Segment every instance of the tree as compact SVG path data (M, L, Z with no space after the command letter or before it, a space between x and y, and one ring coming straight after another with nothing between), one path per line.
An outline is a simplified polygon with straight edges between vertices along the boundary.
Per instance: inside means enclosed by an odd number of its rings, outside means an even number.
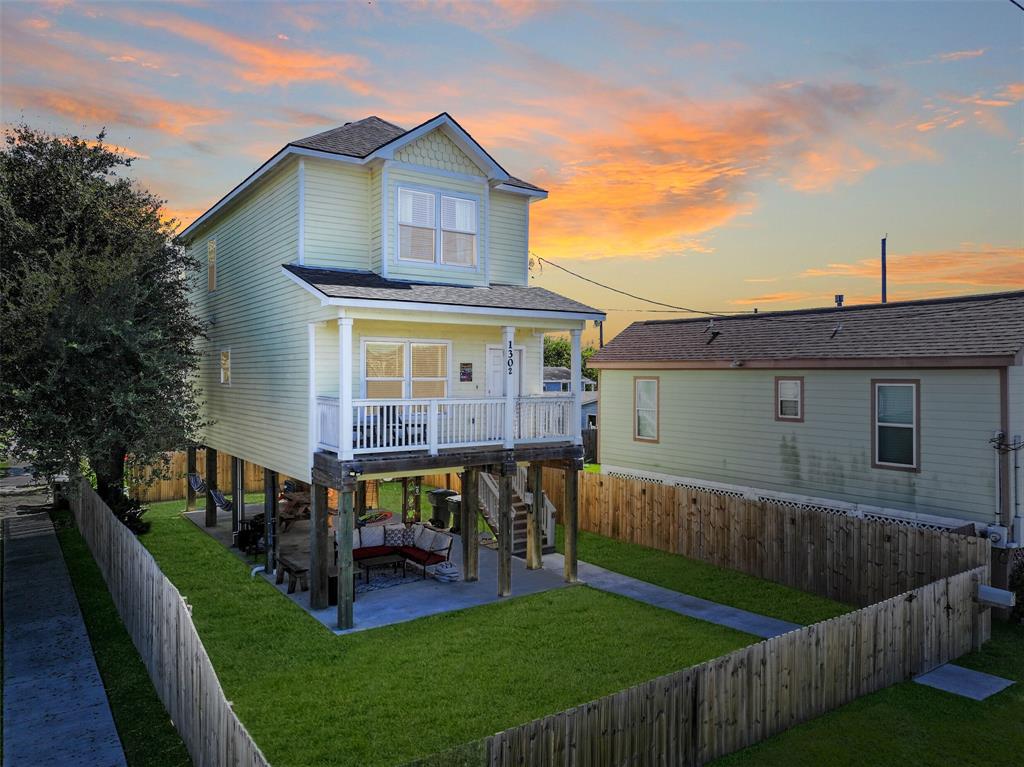
M555 336L544 336L544 366L571 368L571 342L567 338ZM582 366L582 373L583 377L597 380L598 370L591 370L588 366L589 359L596 353L597 349L591 345L581 348Z
M4 256L0 283L0 434L17 458L30 461L41 474L76 473L86 464L95 473L99 494L112 505L122 500L127 456L138 465L154 462L162 451L184 446L200 427L193 372L199 360L195 343L203 327L189 310L187 276L199 265L171 240L177 223L160 221L162 201L117 173L132 161L105 146L102 131L95 142L44 133L23 124L6 131L0 159L0 252Z

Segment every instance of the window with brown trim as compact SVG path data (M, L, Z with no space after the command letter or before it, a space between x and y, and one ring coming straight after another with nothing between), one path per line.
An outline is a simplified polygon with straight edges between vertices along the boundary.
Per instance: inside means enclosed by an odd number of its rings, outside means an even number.
M634 440L655 442L659 441L659 379L655 377L634 377Z
M780 377L775 377L775 420L783 421L802 422L804 418L804 377Z
M872 380L872 462L874 467L917 471L920 466L920 385L918 380Z

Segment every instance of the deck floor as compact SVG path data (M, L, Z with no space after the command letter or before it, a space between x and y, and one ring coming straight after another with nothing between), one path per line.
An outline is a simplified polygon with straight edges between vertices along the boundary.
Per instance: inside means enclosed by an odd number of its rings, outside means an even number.
M276 585L271 574L260 573L282 593L336 634L341 634L381 627L428 616L482 605L566 586L560 574L549 569L527 570L523 559L512 557L512 597L497 596L498 555L494 550L481 546L479 550L479 581L440 582L430 577L388 588L358 594L353 606L354 628L345 631L337 630L337 612L334 606L319 610L310 610L308 591L287 594L287 584ZM280 538L279 551L286 557L299 561L307 561L309 551L309 521L298 521ZM188 513L186 517L223 545L230 547L232 537L229 513L219 513L217 527L209 528L204 526L205 513L201 510ZM451 559L462 573L462 550L460 536L454 536ZM247 517L262 512L262 504L246 504ZM252 563L252 559L244 556L239 550L228 548L244 561ZM257 565L262 563L262 556L255 561Z

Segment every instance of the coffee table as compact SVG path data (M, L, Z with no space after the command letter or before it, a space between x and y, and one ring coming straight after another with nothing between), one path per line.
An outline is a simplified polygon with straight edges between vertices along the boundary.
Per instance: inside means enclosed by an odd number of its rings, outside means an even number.
M368 584L370 580L370 574L372 569L390 566L393 568L393 572L397 572L398 565L401 564L404 579L406 572L406 561L404 557L398 554L389 554L376 557L372 557L359 560L359 566L366 576L366 583Z

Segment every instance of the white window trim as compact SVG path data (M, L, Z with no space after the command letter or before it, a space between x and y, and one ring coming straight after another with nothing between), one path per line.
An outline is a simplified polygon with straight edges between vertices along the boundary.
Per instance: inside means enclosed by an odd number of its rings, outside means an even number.
M400 344L403 348L403 366L404 376L400 378L395 377L383 378L373 377L372 381L402 381L402 399L412 399L412 384L411 351L412 345L422 344L429 345L443 345L447 347L446 361L447 365L446 376L434 378L420 378L416 380L444 380L446 384L446 398L451 396L453 385L453 342L449 339L425 339L417 338L409 339L389 337L362 337L360 341L361 360L360 399L367 399L366 350L367 344L378 343ZM425 400L430 398L420 398Z
M486 253L485 247L486 217L481 196L469 193L412 183L396 182L394 194L394 220L393 224L394 242L394 260L396 264L429 268L439 268L449 271L475 274L482 271ZM401 228L400 214L401 210L400 197L402 190L434 194L434 262L412 259L402 259L401 254ZM442 259L442 247L443 231L466 233L459 230L443 230L441 226L441 197L472 201L476 207L477 230L474 234L475 263L472 267L445 263Z
M918 409L919 383L910 381L904 382L892 381L894 382L875 382L873 390L874 404L874 462L876 466L915 470L920 469L920 457L918 453L918 430L921 426L918 422ZM912 393L911 414L911 420L910 424L890 423L882 423L879 419L880 412L879 391L882 387L901 387L910 388ZM880 459L881 440L879 434L879 428L883 426L887 428L902 428L911 430L912 463L908 464L885 461Z
M217 237L212 237L207 239L207 278L208 282L207 289L208 293L216 292L219 282L219 276L217 258ZM210 254L212 244L213 258L211 263ZM212 262L212 282L210 278L211 271L210 268Z
M232 356L230 347L228 348L219 350L217 357L218 373L220 385L229 387L232 385L233 373ZM223 362L223 356L226 352L227 356L227 381L225 381Z
M804 380L800 377L788 377L782 376L777 378L775 384L776 392L775 415L777 420L790 421L798 422L803 420L803 398L804 394L803 390ZM782 383L792 383L797 385L797 396L794 398L782 396ZM787 415L782 412L782 402L796 402L797 413L794 415Z

